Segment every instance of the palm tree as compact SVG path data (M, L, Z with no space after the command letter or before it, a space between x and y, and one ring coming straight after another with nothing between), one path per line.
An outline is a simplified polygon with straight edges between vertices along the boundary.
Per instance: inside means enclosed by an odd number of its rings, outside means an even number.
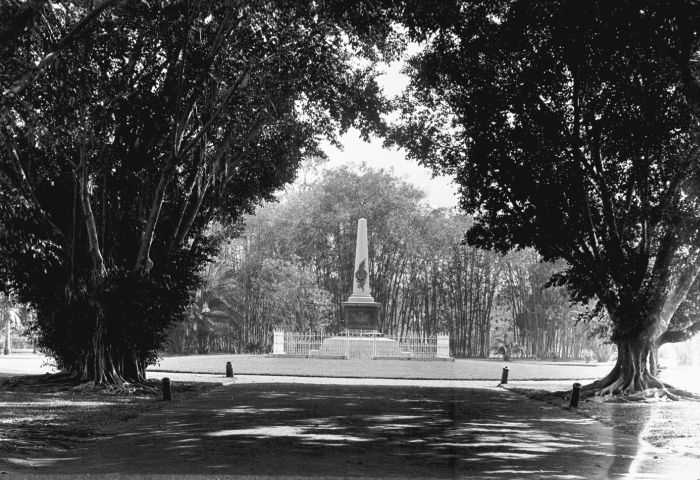
M520 345L509 340L507 334L501 339L496 339L497 345L491 348L496 354L501 355L505 361L509 361L513 355L523 356L524 350Z

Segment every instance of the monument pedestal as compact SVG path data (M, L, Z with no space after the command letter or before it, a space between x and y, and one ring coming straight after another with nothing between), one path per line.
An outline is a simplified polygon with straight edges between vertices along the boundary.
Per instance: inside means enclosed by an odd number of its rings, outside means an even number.
M379 319L380 303L372 301L349 301L342 303L342 306L345 328L349 330L377 331L379 326Z
M347 334L324 339L319 352L319 356L332 357L342 357L347 359L366 358L403 358L410 357L410 353L403 352L399 343L397 340L386 338L379 336L356 336Z

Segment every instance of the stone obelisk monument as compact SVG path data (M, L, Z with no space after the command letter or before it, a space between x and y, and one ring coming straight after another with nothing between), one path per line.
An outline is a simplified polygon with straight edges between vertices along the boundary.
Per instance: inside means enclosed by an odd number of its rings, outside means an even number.
M360 218L358 222L356 242L356 249L353 279L353 291L347 302L342 303L345 324L345 328L350 330L378 331L380 304L374 301L370 291L370 284L368 258L367 225L366 219Z

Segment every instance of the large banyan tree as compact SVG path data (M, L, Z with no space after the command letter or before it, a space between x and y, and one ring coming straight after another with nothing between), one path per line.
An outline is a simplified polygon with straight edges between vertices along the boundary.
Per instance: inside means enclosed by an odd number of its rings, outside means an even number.
M125 381L142 381L146 366L154 361L168 326L181 319L192 289L200 283L199 271L216 246L216 240L204 234L211 221L233 226L240 215L293 179L300 161L306 156L323 156L318 144L354 124L366 133L378 125L385 105L375 79L374 63L397 50L382 10L366 10L361 3L301 1L243 1L151 0L145 1L0 2L0 58L0 273L38 313L35 329L41 347L53 355L60 367L100 384L120 385Z
M408 149L412 156L440 171L455 174L461 189L461 206L477 218L466 238L471 244L503 250L533 246L549 261L565 259L570 267L553 282L568 285L575 300L585 302L595 298L611 319L611 339L618 347L617 363L609 375L586 388L599 394L676 395L656 377L656 350L663 343L683 341L700 331L697 305L700 265L700 3L693 1L534 1L506 0L502 1L442 2L427 15L409 17L410 32L426 41L426 49L410 61L411 84L403 99L403 122L394 132L394 140Z

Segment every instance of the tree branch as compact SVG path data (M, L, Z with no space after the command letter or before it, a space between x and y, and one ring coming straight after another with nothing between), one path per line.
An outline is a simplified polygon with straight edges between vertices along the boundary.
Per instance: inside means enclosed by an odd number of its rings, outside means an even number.
M67 33L57 44L52 52L47 55L38 63L36 67L19 79L14 85L3 92L3 98L9 98L18 95L41 76L45 71L50 63L59 55L60 51L64 49L91 23L106 9L113 6L121 0L107 0L94 8Z
M81 150L81 169L79 173L80 199L85 221L91 257L93 261L93 280L96 281L105 275L106 271L102 254L100 250L99 242L99 238L90 200L90 195L88 189L88 180L87 157L82 147Z
M200 160L189 176L191 177L186 181L186 185L189 185L186 190L178 214L178 220L173 230L169 244L169 249L171 252L175 244L175 240L178 236L185 214L190 204L190 201L194 193L194 187L200 179L201 172L200 171L201 160L204 156L204 152L200 152Z
M694 28L690 24L690 16L681 9L680 15L675 19L681 36L681 45L679 59L679 68L684 95L692 109L696 119L700 121L700 83L693 73L691 66L691 60L693 55L697 50L698 46L695 41Z
M214 184L217 176L221 174L220 187L224 186L230 182L235 174L235 169L233 169L230 175L227 168L238 163L242 157L245 147L260 133L262 126L262 120L258 120L254 124L250 131L241 144L238 149L238 153L231 162L225 162L225 167L218 171L220 162L229 151L235 130L234 126L230 127L229 131L223 142L219 146L212 162L212 172L202 190L198 194L196 199L190 210L189 214L182 225L179 224L169 247L171 250L179 246L185 239L192 227L201 207L205 196L209 190Z
M16 149L9 146L9 143L7 147L10 159L19 183L19 187L23 192L29 203L33 204L40 216L40 217L52 232L63 239L65 245L67 243L67 239L63 231L51 220L46 212L42 207L38 199L34 193L34 189L25 173L18 155Z
M9 45L13 39L22 33L33 21L36 15L47 1L45 0L27 0L19 7L13 15L8 18L3 20L2 25L0 25L0 45Z
M699 333L700 333L700 320L686 328L681 330L666 331L655 340L656 347L659 347L667 343L678 343L686 341L690 339Z
M178 161L178 157L171 157L166 164L166 166L162 172L154 195L148 219L141 236L139 248L134 266L132 270L133 274L142 273L148 273L153 265L150 255L150 250L155 232L155 230L165 196L166 189L175 171Z
M251 65L249 64L224 94L223 99L217 108L195 136L188 143L180 152L180 156L183 156L196 145L200 138L207 133L214 121L218 119L221 114L227 106L228 102L236 90L247 82L248 77L251 70Z
M184 80L184 70L187 59L187 36L193 24L196 12L201 2L197 2L192 10L192 14L188 18L187 31L187 35L183 35L183 42L181 42L176 50L175 58L179 57L179 52L183 50L182 60L178 74L175 102L175 124L173 130L173 148L176 153L179 150L186 127L196 104L197 96L193 95L186 107L180 108L183 93L182 88ZM232 24L234 8L229 8L221 22L214 37L206 50L207 54L203 64L208 66L211 65L218 54L221 50L228 35L242 20L244 17L238 18L234 24ZM194 83L196 85L203 84L206 80L209 69L200 67L201 71Z
M666 330L673 316L680 305L685 299L688 292L700 273L700 261L696 261L695 265L686 269L679 277L672 288L671 292L665 300L660 315L660 326L662 330Z

